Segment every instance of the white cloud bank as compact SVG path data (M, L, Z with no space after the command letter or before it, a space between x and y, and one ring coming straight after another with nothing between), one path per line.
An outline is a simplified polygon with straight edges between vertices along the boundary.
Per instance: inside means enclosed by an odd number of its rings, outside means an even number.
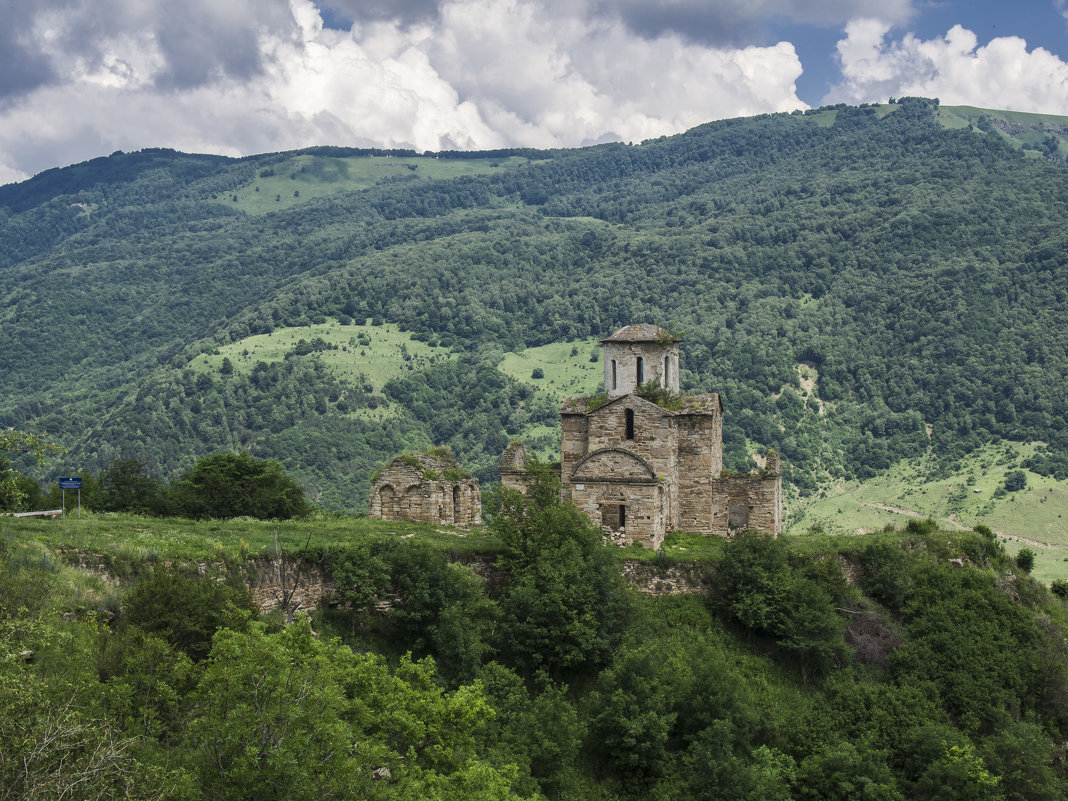
M636 140L676 132L711 119L806 107L794 90L802 66L790 42L767 47L715 47L690 41L673 32L642 38L616 17L594 17L584 3L559 4L549 0L444 0L435 17L408 24L380 21L343 31L326 28L313 0L263 0L245 15L213 13L210 40L198 29L180 30L181 38L145 9L157 4L143 0L104 0L117 21L94 31L91 46L77 47L76 14L43 11L20 36L49 62L51 79L5 99L0 107L0 183L24 178L32 172L110 152L154 146L234 155L323 144L429 149L570 146L613 139ZM250 53L217 52L221 46L255 50Z
M1012 36L992 39L986 46L980 46L974 33L958 25L950 29L945 36L923 41L909 33L897 41L886 41L891 26L874 19L856 19L847 24L846 36L837 46L844 81L827 94L826 102L861 102L884 101L890 96L920 96L937 97L946 105L966 105L1022 111L1068 114L1068 64L1042 47L1028 51L1025 40Z

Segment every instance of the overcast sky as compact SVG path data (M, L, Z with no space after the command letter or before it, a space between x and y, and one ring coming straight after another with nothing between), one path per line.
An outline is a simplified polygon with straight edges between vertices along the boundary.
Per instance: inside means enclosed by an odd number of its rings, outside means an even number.
M0 184L107 153L153 146L237 155L325 144L416 148L422 150L573 146L613 140L634 141L680 131L709 120L843 102L872 102L903 95L937 96L944 102L1068 115L1068 0L654 0L126 0L0 0Z

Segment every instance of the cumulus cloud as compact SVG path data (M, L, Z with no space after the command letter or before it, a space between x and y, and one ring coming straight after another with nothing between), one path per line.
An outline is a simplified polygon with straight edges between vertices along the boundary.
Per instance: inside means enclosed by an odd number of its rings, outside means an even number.
M1042 47L1028 51L1026 42L1017 36L998 37L981 47L975 34L959 25L954 26L944 36L924 41L910 33L895 41L887 41L890 25L874 19L857 19L847 24L845 37L837 45L844 81L828 93L827 102L865 102L881 100L893 95L939 97L944 103L970 105L1022 111L1068 114L1068 64Z
M0 115L0 181L116 150L162 145L184 150L237 154L324 144L406 147L428 150L514 146L570 146L613 139L636 140L676 132L710 119L805 107L793 88L802 68L792 44L718 48L668 31L652 35L638 34L618 15L597 15L589 5L552 0L442 0L435 6L421 0L401 2L406 18L389 18L384 1L343 30L324 23L322 7L311 0L190 0L180 10L156 0L68 0L41 0L34 15L19 19L18 36L47 66L6 96ZM336 15L358 10L350 0L329 0Z
M10 81L5 95L17 97L38 86L60 84L81 78L80 74L129 73L141 66L139 77L159 87L191 88L226 77L249 78L261 70L258 39L263 30L285 25L290 16L285 0L187 0L181 4L149 0L36 0L32 3L17 4L21 9L11 21L5 20L6 34L20 44L23 53L31 53L37 59L32 74L25 74L21 82ZM152 69L146 73L147 64L136 64L137 58L150 57ZM133 62L118 64L132 57Z

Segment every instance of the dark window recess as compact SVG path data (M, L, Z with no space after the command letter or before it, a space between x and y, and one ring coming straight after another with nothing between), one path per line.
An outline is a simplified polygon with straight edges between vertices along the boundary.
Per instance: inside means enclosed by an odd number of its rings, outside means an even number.
M618 507L618 521L620 530L625 529L626 521L626 509L625 505L620 504Z
M637 382L640 386L640 384L644 383L644 362L642 357L637 357L637 366L636 370L637 378Z
M617 368L616 361L612 359L611 364L611 377L612 389L615 390L617 389Z
M601 507L601 521L604 526L610 530L618 530L622 528L621 515L621 511L625 509L624 505L608 504L603 504Z
M635 431L634 422L634 411L629 408L625 410L625 438L628 440L633 440Z

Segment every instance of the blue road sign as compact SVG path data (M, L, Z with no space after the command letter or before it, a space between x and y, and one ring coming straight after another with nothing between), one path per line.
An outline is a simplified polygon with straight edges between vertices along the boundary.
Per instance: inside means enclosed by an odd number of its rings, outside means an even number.
M82 489L82 477L60 477L58 481L60 489Z

